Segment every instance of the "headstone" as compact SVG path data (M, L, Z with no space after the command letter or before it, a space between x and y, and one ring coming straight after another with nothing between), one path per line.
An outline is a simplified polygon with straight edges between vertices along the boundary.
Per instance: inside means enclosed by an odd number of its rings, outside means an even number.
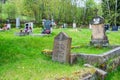
M50 34L52 31L52 25L51 20L45 20L44 25L44 30L41 32L44 34Z
M90 23L89 25L89 29L93 28L92 27Z
M104 18L96 15L92 20L91 23L92 31L92 35L91 39L90 44L96 46L108 46L109 42L107 37L105 33L104 24Z
M20 26L20 18L16 18L16 28L19 28Z
M76 29L76 23L73 23L73 29Z
M110 27L110 25L109 24L105 24L104 29L105 27L105 31L108 31Z
M62 27L63 28L67 28L67 24L65 22Z
M118 26L119 31L120 30L120 26Z
M118 31L118 26L112 26L112 31Z
M47 19L42 19L42 24L44 27L44 24L46 20Z
M63 63L69 63L70 59L70 55L71 45L72 38L69 37L69 36L62 32L61 32L55 37L54 42L54 47L53 51L52 58L53 61L57 61Z

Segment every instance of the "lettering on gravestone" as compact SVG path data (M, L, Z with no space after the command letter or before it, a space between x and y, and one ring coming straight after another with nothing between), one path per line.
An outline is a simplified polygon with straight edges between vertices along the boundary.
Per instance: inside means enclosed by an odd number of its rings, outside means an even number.
M64 33L62 32L58 34L55 38L54 42L54 46L52 58L53 61L58 61L64 63L69 63L70 52L71 46L71 38L70 38Z

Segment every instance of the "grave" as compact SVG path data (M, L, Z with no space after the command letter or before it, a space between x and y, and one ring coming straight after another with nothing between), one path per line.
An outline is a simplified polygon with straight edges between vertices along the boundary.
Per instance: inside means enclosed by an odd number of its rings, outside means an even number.
M50 34L52 31L52 24L51 20L44 20L43 25L44 28L43 29L42 34Z
M18 36L23 36L27 35L32 34L33 30L33 23L31 22L27 23L25 23L25 27L24 30L20 30L20 32L16 33L14 34Z
M76 23L74 21L73 25L73 29L76 29Z
M18 18L20 17L16 18L16 28L19 28L20 26L20 18Z
M53 61L57 61L63 63L69 63L70 59L70 55L71 45L72 38L68 37L68 35L63 32L60 32L54 39L54 47L53 51L52 58Z
M67 23L64 23L62 26L62 28L67 28L68 24L67 26Z
M112 31L118 31L118 26L112 26Z
M25 23L25 29L27 29L27 32L32 33L33 32L33 22ZM28 28L28 29L27 28Z
M104 18L103 17L99 16L96 14L96 16L92 19L92 21L91 21L92 36L91 36L91 41L90 42L91 45L93 45L93 46L99 46L100 47L101 46L102 47L102 46L108 46L109 45L109 42L107 37L105 33L105 29L104 29ZM97 12L96 12L97 13Z
M105 24L104 29L105 27L105 31L108 31L110 27L110 24Z

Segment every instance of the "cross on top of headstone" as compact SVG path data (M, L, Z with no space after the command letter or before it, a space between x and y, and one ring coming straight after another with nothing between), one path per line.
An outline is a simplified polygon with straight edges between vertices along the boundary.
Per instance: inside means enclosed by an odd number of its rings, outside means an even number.
M100 16L98 16L98 11L97 7L94 11L95 13L95 17L92 19L91 24L103 24L104 22L104 18Z
M98 9L97 8L93 11L95 12L95 16L98 16Z

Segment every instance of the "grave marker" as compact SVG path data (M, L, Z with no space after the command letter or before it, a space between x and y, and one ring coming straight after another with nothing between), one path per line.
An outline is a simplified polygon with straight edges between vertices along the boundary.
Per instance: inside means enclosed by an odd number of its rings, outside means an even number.
M16 28L19 28L20 26L20 18L16 18Z
M55 37L54 42L54 47L53 51L52 58L53 61L57 61L63 63L69 63L70 57L71 44L72 38L69 37L69 36L62 32L61 32Z
M91 38L90 44L95 46L108 46L109 42L108 39L105 33L105 28L104 28L104 18L100 16L97 16L97 12L96 12L96 16L93 18L93 20L91 21L91 28L92 28L92 37ZM97 11L97 10L96 10Z

